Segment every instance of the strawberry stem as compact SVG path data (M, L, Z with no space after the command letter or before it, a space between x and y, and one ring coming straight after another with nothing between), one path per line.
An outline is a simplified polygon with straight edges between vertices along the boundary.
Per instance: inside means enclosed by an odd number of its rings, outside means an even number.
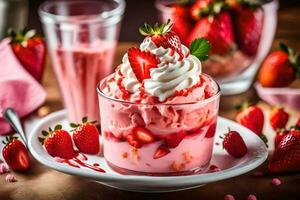
M162 35L166 34L172 30L173 24L169 18L166 24L161 24L155 23L155 24L152 28L149 24L145 23L144 24L144 25L139 28L139 30L140 34L145 36L154 35Z
M300 56L299 52L297 52L293 49L289 47L285 44L281 42L279 44L279 49L280 49L289 55L288 56L290 62L294 68L295 73L297 78L300 78Z

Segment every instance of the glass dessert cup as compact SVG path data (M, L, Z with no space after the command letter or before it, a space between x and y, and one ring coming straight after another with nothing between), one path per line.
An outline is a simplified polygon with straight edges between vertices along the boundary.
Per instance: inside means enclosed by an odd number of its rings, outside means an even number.
M201 75L209 78L216 89L216 93L212 96L206 99L190 103L171 104L157 103L151 104L139 103L135 103L112 98L106 95L103 91L110 76L102 80L98 86L98 91L100 110L104 157L111 168L116 171L123 174L147 175L158 176L185 175L204 172L209 164L212 155L214 138L216 127L218 112L220 93L220 89L217 83L207 75L203 74ZM154 139L148 143L135 143L129 140L130 136L138 131L150 133Z
M261 36L259 42L258 48L254 56L249 56L242 52L238 47L233 51L228 54L224 55L210 55L209 59L203 63L203 72L208 74L215 78L220 85L222 91L222 95L231 95L240 93L244 92L249 89L252 83L258 69L271 48L275 34L276 30L277 22L277 12L279 5L278 0L266 0L262 8L264 12L263 25ZM158 13L158 17L161 22L165 22L169 19L173 18L175 10L170 7L171 4L175 4L181 2L180 0L156 0L155 3ZM191 22L191 26L194 26L195 22Z
M97 94L94 89L102 78L113 72L113 61L122 18L125 8L125 4L124 0L102 0L98 1L94 0L84 1L48 1L42 4L39 9L39 13L45 34L52 63L64 102L64 104L68 112L68 119L71 121L80 122L82 117L86 116L92 120L99 120L99 114Z

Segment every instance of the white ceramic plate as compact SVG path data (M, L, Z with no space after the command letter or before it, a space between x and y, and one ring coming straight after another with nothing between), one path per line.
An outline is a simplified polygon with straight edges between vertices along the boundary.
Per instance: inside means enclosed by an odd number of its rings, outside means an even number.
M38 140L42 130L54 125L58 123L62 124L65 129L69 129L69 124L67 120L65 111L58 111L47 116L39 121L33 129L28 140L30 150L32 154L38 161L47 166L61 172L94 180L106 185L116 188L124 190L146 192L161 192L181 190L198 187L204 184L226 179L243 174L257 167L265 161L267 157L267 150L261 139L256 136L253 132L234 122L220 117L218 119L217 132L215 137L215 141L213 157L211 163L221 168L221 171L212 173L208 173L185 176L179 176L157 177L149 176L121 175L111 170L106 163L103 157L97 156L92 156L88 155L87 163L99 163L101 168L107 172L103 173L96 172L87 168L79 168L71 167L64 163L58 163L48 154ZM219 136L224 134L228 128L228 127L239 132L248 146L248 152L243 158L235 159L230 156L222 149L222 145L218 145L215 143L221 143Z

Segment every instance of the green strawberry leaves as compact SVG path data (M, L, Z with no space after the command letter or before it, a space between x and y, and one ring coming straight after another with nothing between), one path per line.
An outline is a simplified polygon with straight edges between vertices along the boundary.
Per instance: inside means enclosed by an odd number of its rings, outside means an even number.
M208 59L208 54L211 49L211 45L207 39L205 38L200 38L193 40L193 41L190 46L190 53L195 56L201 61L204 61Z
M288 54L290 63L291 63L294 68L296 75L297 78L300 78L300 53L295 51L295 50L289 47L285 44L281 42L279 44L279 49L283 51Z

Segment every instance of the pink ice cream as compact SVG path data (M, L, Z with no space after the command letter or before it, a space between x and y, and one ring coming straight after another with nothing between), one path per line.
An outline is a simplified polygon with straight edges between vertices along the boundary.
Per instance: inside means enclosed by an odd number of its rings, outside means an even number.
M100 85L99 100L100 104L102 133L104 137L104 155L110 166L121 173L130 174L170 175L195 173L205 169L209 164L211 158L219 103L219 93L217 84L208 76L201 73L201 63L195 56L191 55L188 48L182 45L182 50L185 58L180 58L178 54L170 49L157 46L146 38L139 48L143 51L149 51L161 61L157 68L151 69L151 77L140 82L136 78L126 53L123 58L123 63L117 68L115 73L107 77Z

